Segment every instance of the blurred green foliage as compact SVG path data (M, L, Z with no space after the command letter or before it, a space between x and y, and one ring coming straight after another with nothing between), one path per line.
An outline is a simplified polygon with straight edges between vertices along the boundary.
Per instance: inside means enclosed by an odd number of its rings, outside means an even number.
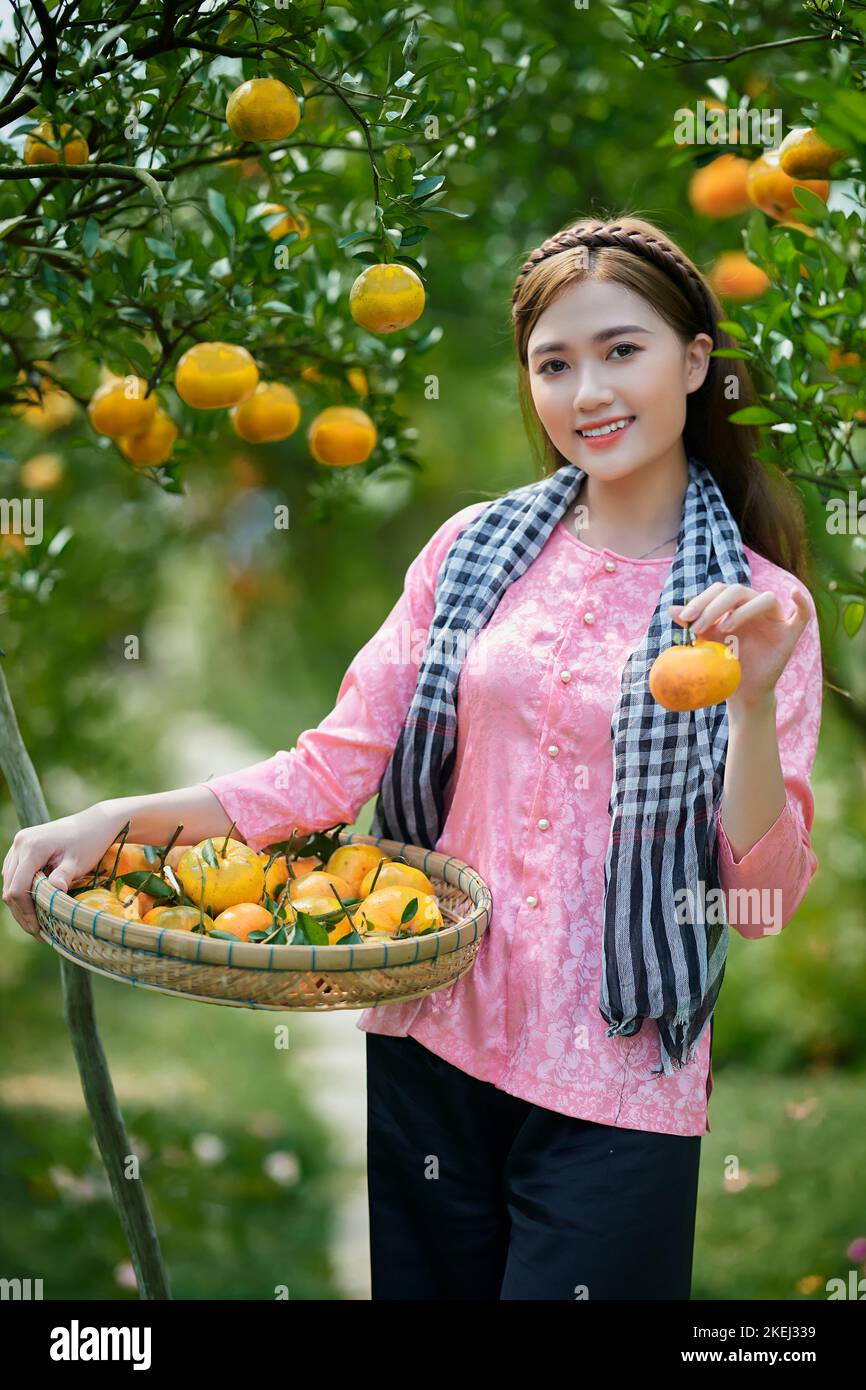
M866 9L851 0L765 0L761 6L687 0L546 9L518 0L380 10L368 0L272 6L173 4L174 36L153 11L115 13L97 0L83 0L62 39L53 76L33 62L13 91L9 68L28 63L26 35L3 31L0 98L0 492L44 501L43 544L0 548L0 648L25 740L57 816L101 798L179 785L178 756L191 722L240 729L266 757L330 710L344 670L396 602L407 566L442 520L462 506L537 476L518 408L510 334L510 289L524 258L540 241L578 216L635 213L660 223L706 271L722 251L745 248L771 279L765 296L729 309L766 413L761 455L797 478L816 560L826 688L815 776L817 875L795 919L772 944L732 938L714 1045L713 1131L734 1124L755 1168L783 1164L784 1184L702 1202L703 1238L722 1254L711 1269L696 1259L695 1297L792 1297L799 1277L836 1274L850 1230L863 1062L866 676L863 668L864 533L831 534L826 502L864 491L866 385L859 363L830 364L834 348L866 359L863 160L866 147ZM300 1297L328 1297L323 1241L329 1199L311 1180L289 1195L233 1185L260 1168L266 1146L226 1116L227 1171L194 1169L189 1147L198 1128L213 1129L218 1093L247 1110L255 1044L246 1034L198 1110L123 1105L154 1153L167 1144L185 1155L177 1169L146 1177L177 1295L232 1298L281 1267L288 1223ZM687 199L692 172L727 148L675 145L676 111L712 97L731 108L783 109L785 128L813 124L851 150L825 209L804 197L794 215L814 236L756 212L719 220L697 215ZM84 1264L63 1270L64 1288L119 1295L109 1272L124 1250L105 1199L74 1208L46 1175L53 1162L81 1175L96 1171L79 1126L13 1106L4 1126L10 1243L38 1276L43 1253L64 1242ZM193 412L172 393L172 368L190 342L223 337L249 346L263 370L297 389L302 425L284 444L248 446L233 436L224 412ZM172 467L142 474L88 425L83 407L103 368L147 374L182 432ZM69 1066L53 960L9 966L15 928L4 912L7 1027L17 1041L11 1071ZM171 229L151 188L131 180L4 179L19 163L27 129L47 115L72 121L87 134L94 160L162 171ZM426 280L427 308L413 327L381 339L358 329L348 314L348 289L367 258L401 254ZM277 149L232 144L222 116L228 91L260 67L294 88L305 109L300 129ZM310 459L305 433L317 410L336 402L363 405L377 423L381 442L365 466L325 470ZM49 434L26 424L11 408L50 371L76 400L75 418ZM164 1055L167 1033L185 1057L195 1045L201 1011L134 995ZM298 207L313 224L309 241L286 238L283 270L255 210L266 200ZM819 1093L827 1117L821 1130L765 1124L806 1081ZM99 1014L112 1063L125 1055L127 993L100 981ZM279 1139L312 1173L322 1143L300 1098ZM819 1153L844 1152L850 1167L829 1221ZM48 453L55 484L25 487L27 464ZM346 380L350 366L363 366L371 389L362 401ZM17 824L4 787L0 836L7 846ZM23 1225L27 1201L40 1203L35 1234ZM289 530L274 529L274 507L289 507ZM155 1066L156 1051L134 1055L145 1074ZM239 1016L214 1009L232 1036Z

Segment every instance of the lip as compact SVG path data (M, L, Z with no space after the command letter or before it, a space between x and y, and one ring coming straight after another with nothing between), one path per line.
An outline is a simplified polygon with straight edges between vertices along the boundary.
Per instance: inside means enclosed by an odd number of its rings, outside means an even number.
M580 434L576 428L575 434L584 446L593 449L606 449L612 447L621 438L625 435L635 422L636 417L631 417L629 423L622 428L609 434L592 438L587 438ZM593 422L589 422L580 428L587 429L599 428L605 425L614 423L623 419L630 419L626 416L615 416Z

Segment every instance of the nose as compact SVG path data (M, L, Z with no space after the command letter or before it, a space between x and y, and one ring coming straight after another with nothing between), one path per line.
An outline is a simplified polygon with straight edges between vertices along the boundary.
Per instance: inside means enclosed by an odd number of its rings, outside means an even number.
M590 363L583 366L578 373L578 381L573 400L573 404L576 420L591 412L596 412L600 406L609 406L614 398L614 391L605 381L603 363Z

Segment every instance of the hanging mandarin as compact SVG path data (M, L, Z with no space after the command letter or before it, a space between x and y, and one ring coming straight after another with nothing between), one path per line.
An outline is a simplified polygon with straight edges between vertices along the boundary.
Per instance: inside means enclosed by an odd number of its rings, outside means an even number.
M357 324L374 333L388 333L408 327L419 318L425 306L425 291L421 279L411 267L397 263L371 265L360 273L352 285L349 296L350 313Z
M821 138L814 128L794 127L785 137L779 147L779 164L784 173L795 179L823 179L827 177L833 164L847 155L847 150L833 147Z
M196 344L183 354L175 371L174 383L177 393L186 404L199 409L221 409L235 406L253 394L259 382L259 371L251 354L242 346L215 341Z
M147 384L143 379L133 376L108 381L96 389L86 409L91 423L95 431L113 438L140 432L148 428L156 412L157 400L154 393L147 394Z
M748 196L752 203L771 217L779 219L800 208L793 191L798 186L808 188L825 202L829 193L829 183L825 180L808 180L791 178L780 166L780 150L769 149L751 163L747 183Z
M294 92L283 82L274 78L256 78L245 81L232 92L226 105L226 120L233 134L243 140L268 142L281 139L291 134L300 122L300 107Z
M24 150L24 161L27 165L64 163L69 164L83 164L89 159L89 148L86 139L68 124L61 124L56 131L51 121L43 121L31 132L27 134Z
M235 433L248 442L255 443L277 442L288 438L298 426L301 416L300 405L294 392L285 384L260 382L254 394L231 410L230 419Z
M286 214L265 228L269 237L274 240L278 240L292 232L297 232L300 240L306 239L309 235L309 223L302 213L292 214L283 204L269 203L263 206L258 216L262 219L269 219L281 213Z
M117 441L123 455L138 467L157 466L166 462L171 455L178 432L177 427L165 411L158 407L147 429L140 433L124 435Z
M370 456L376 444L378 436L374 421L362 410L356 407L328 406L318 414L309 427L308 440L312 455L317 462L326 466L343 467L362 463Z

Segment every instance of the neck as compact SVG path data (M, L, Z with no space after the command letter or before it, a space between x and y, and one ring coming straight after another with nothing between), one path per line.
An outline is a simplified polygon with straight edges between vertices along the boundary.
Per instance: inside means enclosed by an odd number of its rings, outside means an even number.
M670 455L620 478L605 480L587 474L582 483L576 503L585 507L586 525L578 529L578 535L588 544L598 549L608 548L626 556L637 557L652 549L656 555L674 554L682 516L683 503L689 480L687 458L679 441Z

